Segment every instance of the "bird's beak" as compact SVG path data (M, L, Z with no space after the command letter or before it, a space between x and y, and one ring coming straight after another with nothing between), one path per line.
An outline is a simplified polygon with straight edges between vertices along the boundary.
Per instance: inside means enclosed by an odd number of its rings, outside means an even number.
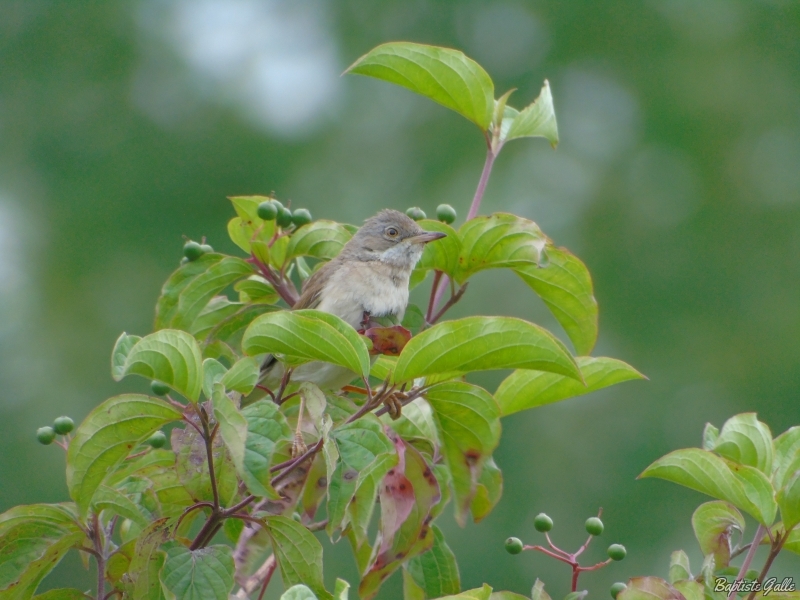
M448 234L441 232L427 232L408 238L411 243L416 244L423 244L440 239L446 236Z

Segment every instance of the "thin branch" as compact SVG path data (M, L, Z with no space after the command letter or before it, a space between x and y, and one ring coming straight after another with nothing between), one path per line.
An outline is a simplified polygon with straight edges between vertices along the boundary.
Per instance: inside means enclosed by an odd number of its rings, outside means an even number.
M436 323L445 313L450 308L459 301L466 291L468 287L468 281L458 289L458 291L451 295L449 300L445 304L435 315L429 323L432 324Z
M92 539L96 553L95 556L97 568L97 598L100 599L104 598L105 592L105 560L106 560L103 536L103 531L100 525L98 515L95 513L92 520Z
M554 552L548 549L538 545L525 545L522 550L533 550L541 552L564 563L572 565L573 563L569 559Z
M440 281L443 275L443 271L436 270L435 272L430 295L429 302L425 318L426 322L430 323L432 318L432 314L434 310L437 303L436 300L436 295L439 288Z
M759 524L752 542L743 562L729 594L727 600L735 600L737 593L737 583L742 580L743 580L755 555L756 551L761 540L764 537L766 529L764 525Z
M757 578L757 582L760 583L764 581L774 560L781 551L785 542L787 541L793 528L791 528L782 535L780 533L776 534L776 538L773 540L770 552L762 570ZM753 600L756 592L754 589L748 596L747 600Z
M275 399L275 394L268 387L258 384L255 387L264 391L270 396L274 403Z
M282 397L288 384L292 374L294 368L286 368L282 377L279 389L274 399L276 404L281 405L285 401Z

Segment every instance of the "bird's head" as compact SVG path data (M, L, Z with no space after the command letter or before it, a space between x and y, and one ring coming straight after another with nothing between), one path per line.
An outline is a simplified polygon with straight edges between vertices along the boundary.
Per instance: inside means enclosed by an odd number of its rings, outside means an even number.
M413 220L406 215L396 210L385 209L366 221L347 245L356 259L367 261L378 260L400 268L412 269L420 259L425 244L432 241L445 237L446 233L425 231Z

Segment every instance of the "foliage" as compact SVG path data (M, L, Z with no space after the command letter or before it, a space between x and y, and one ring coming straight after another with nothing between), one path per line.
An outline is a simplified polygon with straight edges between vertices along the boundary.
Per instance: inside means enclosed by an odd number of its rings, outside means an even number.
M412 286L431 278L430 302L425 310L410 305L404 321L358 331L337 317L314 309L290 310L311 273L338 254L357 228L331 221L311 221L307 211L290 210L269 196L230 197L236 215L228 224L228 235L247 257L224 256L203 243L186 242L182 263L165 283L156 306L155 332L143 337L122 333L112 351L111 374L118 381L135 374L155 381L154 396L123 394L106 400L56 443L67 449L67 481L72 503L16 507L0 517L0 598L32 598L40 582L71 548L92 557L99 571L95 598L227 598L237 587L244 597L256 597L279 568L287 590L283 598L348 598L349 584L340 581L331 593L323 584L322 547L313 532L324 530L334 541L347 538L360 570L359 596L372 599L385 579L401 569L409 597L501 598L487 586L462 593L456 560L435 522L452 498L456 520L482 520L501 499L503 476L491 456L501 437L500 417L642 376L619 360L588 356L597 338L597 308L587 267L565 249L556 247L534 222L506 213L478 216L481 199L494 162L506 142L523 137L542 137L557 145L558 132L548 83L535 102L519 111L507 105L510 92L495 100L493 82L478 64L454 50L404 43L382 44L355 63L348 71L397 83L460 113L479 127L487 142L487 161L466 220L458 229L445 222L420 219L423 229L445 233L446 237L427 246L412 278ZM475 316L451 321L440 319L465 294L472 276L486 269L505 269L520 277L554 314L579 357L550 332L524 320L500 316ZM798 488L790 465L762 446L738 448L735 432L719 434L727 457L744 460L749 470L723 489L766 522L779 505L785 518L800 519L788 509ZM317 360L351 371L353 380L342 389L329 390L291 380L294 368ZM743 480L763 494L758 468L776 464L787 482L773 504L763 505L745 493ZM494 394L466 380L470 372L514 369ZM269 354L286 368L280 386L269 390L261 380L260 366ZM170 447L162 450L157 432L169 426ZM453 212L442 210L443 221L453 223ZM66 589L51 597L76 597Z

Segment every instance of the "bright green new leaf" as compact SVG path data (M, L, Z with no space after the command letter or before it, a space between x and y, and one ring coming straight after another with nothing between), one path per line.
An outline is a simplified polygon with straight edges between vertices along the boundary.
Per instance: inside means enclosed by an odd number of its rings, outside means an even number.
M129 350L122 369L114 376L117 381L128 374L136 374L151 379L156 379L166 384L195 403L199 398L203 382L202 355L198 344L193 336L183 331L177 330L163 329L141 339Z
M403 582L403 600L426 600L426 596L424 591L415 581L406 568L403 568L402 572Z
M86 513L95 492L105 478L136 446L144 441L154 432L168 423L181 419L181 413L168 403L156 398L135 394L127 394L110 398L91 411L75 432L68 451L66 476L69 492L82 514Z
M433 374L514 368L533 369L562 374L580 381L582 377L578 366L563 344L543 328L523 320L509 317L488 317L478 316L439 323L411 339L401 352L394 371L393 380L398 383Z
M286 259L290 260L300 256L309 256L324 260L329 260L337 256L345 244L352 238L352 234L343 226L337 222L325 220L317 220L301 228L291 236L286 252Z
M265 519L268 533L272 541L275 555L279 565L282 579L285 586L290 586L302 583L309 587L317 596L321 600L333 600L333 596L325 589L322 576L322 546L313 534L301 524L290 518L279 516L272 516Z
M537 578L532 589L531 600L552 600L548 593L544 589L544 583Z
M195 550L190 550L178 544L166 551L166 559L160 575L163 590L167 600L228 600L228 593L232 590L234 582L234 562L231 548L223 545L215 545Z
M489 216L476 217L464 223L459 230L461 245L458 270L455 278L458 283L462 283L479 271L494 268L521 268L533 265L538 267L543 260L547 238L533 221L506 213L496 213Z
M301 584L292 586L281 595L280 600L318 600L317 596L306 586Z
M145 528L135 541L135 547L132 553L128 573L129 581L126 586L126 591L129 597L139 600L163 600L162 586L159 578L159 574L165 562L165 553L158 548L170 538L170 530L167 524L169 519L158 519Z
M775 497L775 491L766 475L754 467L733 463L728 460L728 465L735 478L741 483L746 496L756 509L759 514L754 516L761 522L762 518L765 525L771 525L777 513L778 507Z
M773 499L772 504L764 497L763 488L758 487L758 480L751 476L758 471L749 467L739 467L738 477L725 461L711 452L694 448L675 451L661 458L649 466L639 477L658 477L704 493L718 499L725 500L754 517L762 524L769 525L774 518L776 507Z
M800 555L800 528L795 527L789 534L784 544L783 549L790 551L796 554Z
M251 357L244 357L232 365L230 369L224 375L221 380L226 390L232 390L240 393L246 395L253 391L260 375L260 366L257 360Z
M94 494L92 504L97 512L105 510L121 517L129 519L144 528L149 524L149 517L143 513L137 505L122 493L113 488L105 485L101 485Z
M242 414L247 422L247 438L245 443L244 466L243 480L251 492L256 495L278 498L270 483L270 468L273 454L278 443L292 440L292 432L285 418L275 403L270 400L261 400L242 409Z
M685 600L705 600L706 597L704 593L704 584L693 580L682 580L680 581L676 581L672 584L675 589L682 594Z
M212 298L237 281L253 273L253 266L239 258L215 253L202 255L199 259L184 264L170 277L164 285L156 307L156 315L155 330L168 328L188 330Z
M111 368L112 378L116 381L121 380L125 374L125 363L130 352L134 345L142 339L140 336L130 335L123 332L116 341L112 351Z
M579 354L589 354L594 346L598 335L598 305L593 293L593 285L590 274L584 263L567 250L548 243L544 251L547 257L547 264L541 267L534 265L520 266L514 270L517 274L543 301L564 329Z
M425 440L435 448L439 447L439 439L431 405L421 396L404 406L400 417L394 421L387 413L381 416L382 422L390 427L406 441Z
M472 501L470 509L475 523L479 522L489 514L499 501L502 495L503 487L503 478L502 473L491 457L484 462L483 469L478 479L474 497Z
M260 316L249 325L242 340L242 347L245 353L252 356L269 353L277 353L300 361L320 360L342 366L365 376L370 372L370 361L367 346L363 340L350 325L333 315L315 310L299 310L297 311L280 311Z
M691 579L691 575L689 559L685 552L683 550L673 551L670 558L669 579L669 583L674 584L679 581Z
M619 593L616 600L674 600L680 597L675 589L669 583L662 579L657 577L632 577L628 583L627 587Z
M791 428L779 436L774 441L774 454L772 479L776 489L782 488L785 484L788 478L792 476L796 470L800 470L800 426L796 426Z
M215 383L212 394L215 418L219 424L219 433L229 452L238 473L243 477L246 471L244 464L245 454L245 443L248 433L248 422L225 392L225 388L222 383Z
M445 233L447 236L433 243L426 244L421 258L416 267L417 269L436 270L443 272L451 277L455 275L458 267L458 261L461 251L461 245L458 232L449 225L442 222L426 219L418 223L425 230Z
M205 340L209 333L223 321L232 316L242 309L244 305L238 302L232 302L225 296L217 296L211 299L195 320L189 330L201 343Z
M490 600L492 593L492 588L487 584L483 584L483 587L479 588L468 590L456 595L452 595L443 597L437 600Z
M491 395L480 387L462 382L448 382L434 385L425 395L432 408L443 449L443 455L452 475L452 483L455 497L457 521L463 525L475 494L484 463L498 445L501 430L499 408Z
M706 423L704 427L702 439L702 448L705 450L713 450L719 435L719 429L710 423Z
M457 50L406 42L393 42L378 46L357 60L346 72L375 77L404 87L429 98L459 113L486 131L491 121L494 102L494 87L491 79L481 66Z
M519 112L512 122L505 136L505 141L523 137L545 137L555 149L559 141L557 123L549 83L546 79L539 96L534 102Z
M736 463L754 467L768 475L772 475L773 448L771 432L767 426L758 420L755 413L742 413L727 420L720 432L713 449L718 454Z
M441 531L437 526L432 525L434 540L433 547L429 551L410 559L406 567L416 583L424 590L426 598L437 598L444 595L458 594L461 590L459 571L455 556L447 544Z
M495 394L495 399L500 407L503 416L588 393L626 381L644 379L643 375L627 364L616 359L601 357L575 357L586 385L582 385L579 381L559 374L528 370L516 370L501 383Z
M250 325L254 319L261 315L279 310L278 307L265 304L253 304L241 306L237 304L238 308L234 313L225 316L208 330L205 335L204 341L207 349L214 341L223 342L231 347L238 347L246 327Z
M212 397L213 389L215 384L221 381L228 369L221 363L215 359L211 358L207 358L202 362L203 370L203 385L202 390L205 397L209 399Z
M244 303L254 302L259 303L273 304L277 303L280 297L271 284L265 279L259 275L252 275L247 278L239 281L234 286L234 290L240 294L240 301Z
M38 595L34 596L32 600L91 600L91 597L76 589L72 588L63 588L61 589L54 589Z
M777 492L777 501L780 508L782 521L787 528L791 528L800 523L800 471L796 471L788 480L782 488Z
M731 546L730 540L733 531L744 532L745 526L745 519L736 508L728 502L720 501L712 501L700 505L695 511L692 517L692 525L696 537L704 556L713 555L717 568L725 568L730 562Z

